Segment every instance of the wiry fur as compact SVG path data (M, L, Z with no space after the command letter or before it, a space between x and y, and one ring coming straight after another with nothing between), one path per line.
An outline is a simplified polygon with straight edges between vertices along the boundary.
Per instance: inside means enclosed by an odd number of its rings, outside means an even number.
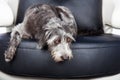
M37 4L39 5L35 5L28 8L25 14L25 16L23 22L14 27L12 32L11 35L10 43L8 48L5 52L5 61L8 62L12 60L16 50L21 41L22 38L34 38L38 40L38 44L40 49L47 44L50 51L55 61L59 62L60 61L67 58L71 59L73 56L72 57L72 52L70 48L70 46L71 42L67 42L66 43L67 39L75 40L74 37L76 36L77 32L77 28L75 20L71 12L68 8L61 6L54 6L43 4ZM54 41L59 38L61 40L59 44L55 45L54 42Z

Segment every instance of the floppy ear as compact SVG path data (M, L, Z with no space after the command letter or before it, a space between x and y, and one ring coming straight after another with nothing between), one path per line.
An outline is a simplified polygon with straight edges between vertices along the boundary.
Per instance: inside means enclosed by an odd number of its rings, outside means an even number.
M74 17L72 13L67 7L61 6L57 6L56 9L60 18L61 18L62 22L62 24L65 30L74 36L78 35L77 34L77 25Z

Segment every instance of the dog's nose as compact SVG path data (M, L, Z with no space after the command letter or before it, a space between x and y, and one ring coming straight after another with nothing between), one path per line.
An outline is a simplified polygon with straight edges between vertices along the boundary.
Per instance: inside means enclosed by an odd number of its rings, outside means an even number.
M68 58L68 56L67 55L63 55L60 57L64 60L67 60Z

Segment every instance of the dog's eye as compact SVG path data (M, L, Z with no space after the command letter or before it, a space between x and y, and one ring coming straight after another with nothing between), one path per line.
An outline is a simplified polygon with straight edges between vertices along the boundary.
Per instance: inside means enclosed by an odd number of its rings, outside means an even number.
M72 39L68 37L67 36L66 40L68 43L72 42Z
M60 43L61 41L61 39L56 39L54 42L56 45Z

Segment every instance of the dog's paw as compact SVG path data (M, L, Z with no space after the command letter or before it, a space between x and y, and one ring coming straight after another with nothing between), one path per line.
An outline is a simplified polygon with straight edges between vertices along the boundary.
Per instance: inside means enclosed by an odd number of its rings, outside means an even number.
M4 56L5 56L5 60L6 62L10 62L13 58L14 55L10 53L9 54L6 50Z
M44 47L39 45L38 45L37 44L36 49L42 49Z

